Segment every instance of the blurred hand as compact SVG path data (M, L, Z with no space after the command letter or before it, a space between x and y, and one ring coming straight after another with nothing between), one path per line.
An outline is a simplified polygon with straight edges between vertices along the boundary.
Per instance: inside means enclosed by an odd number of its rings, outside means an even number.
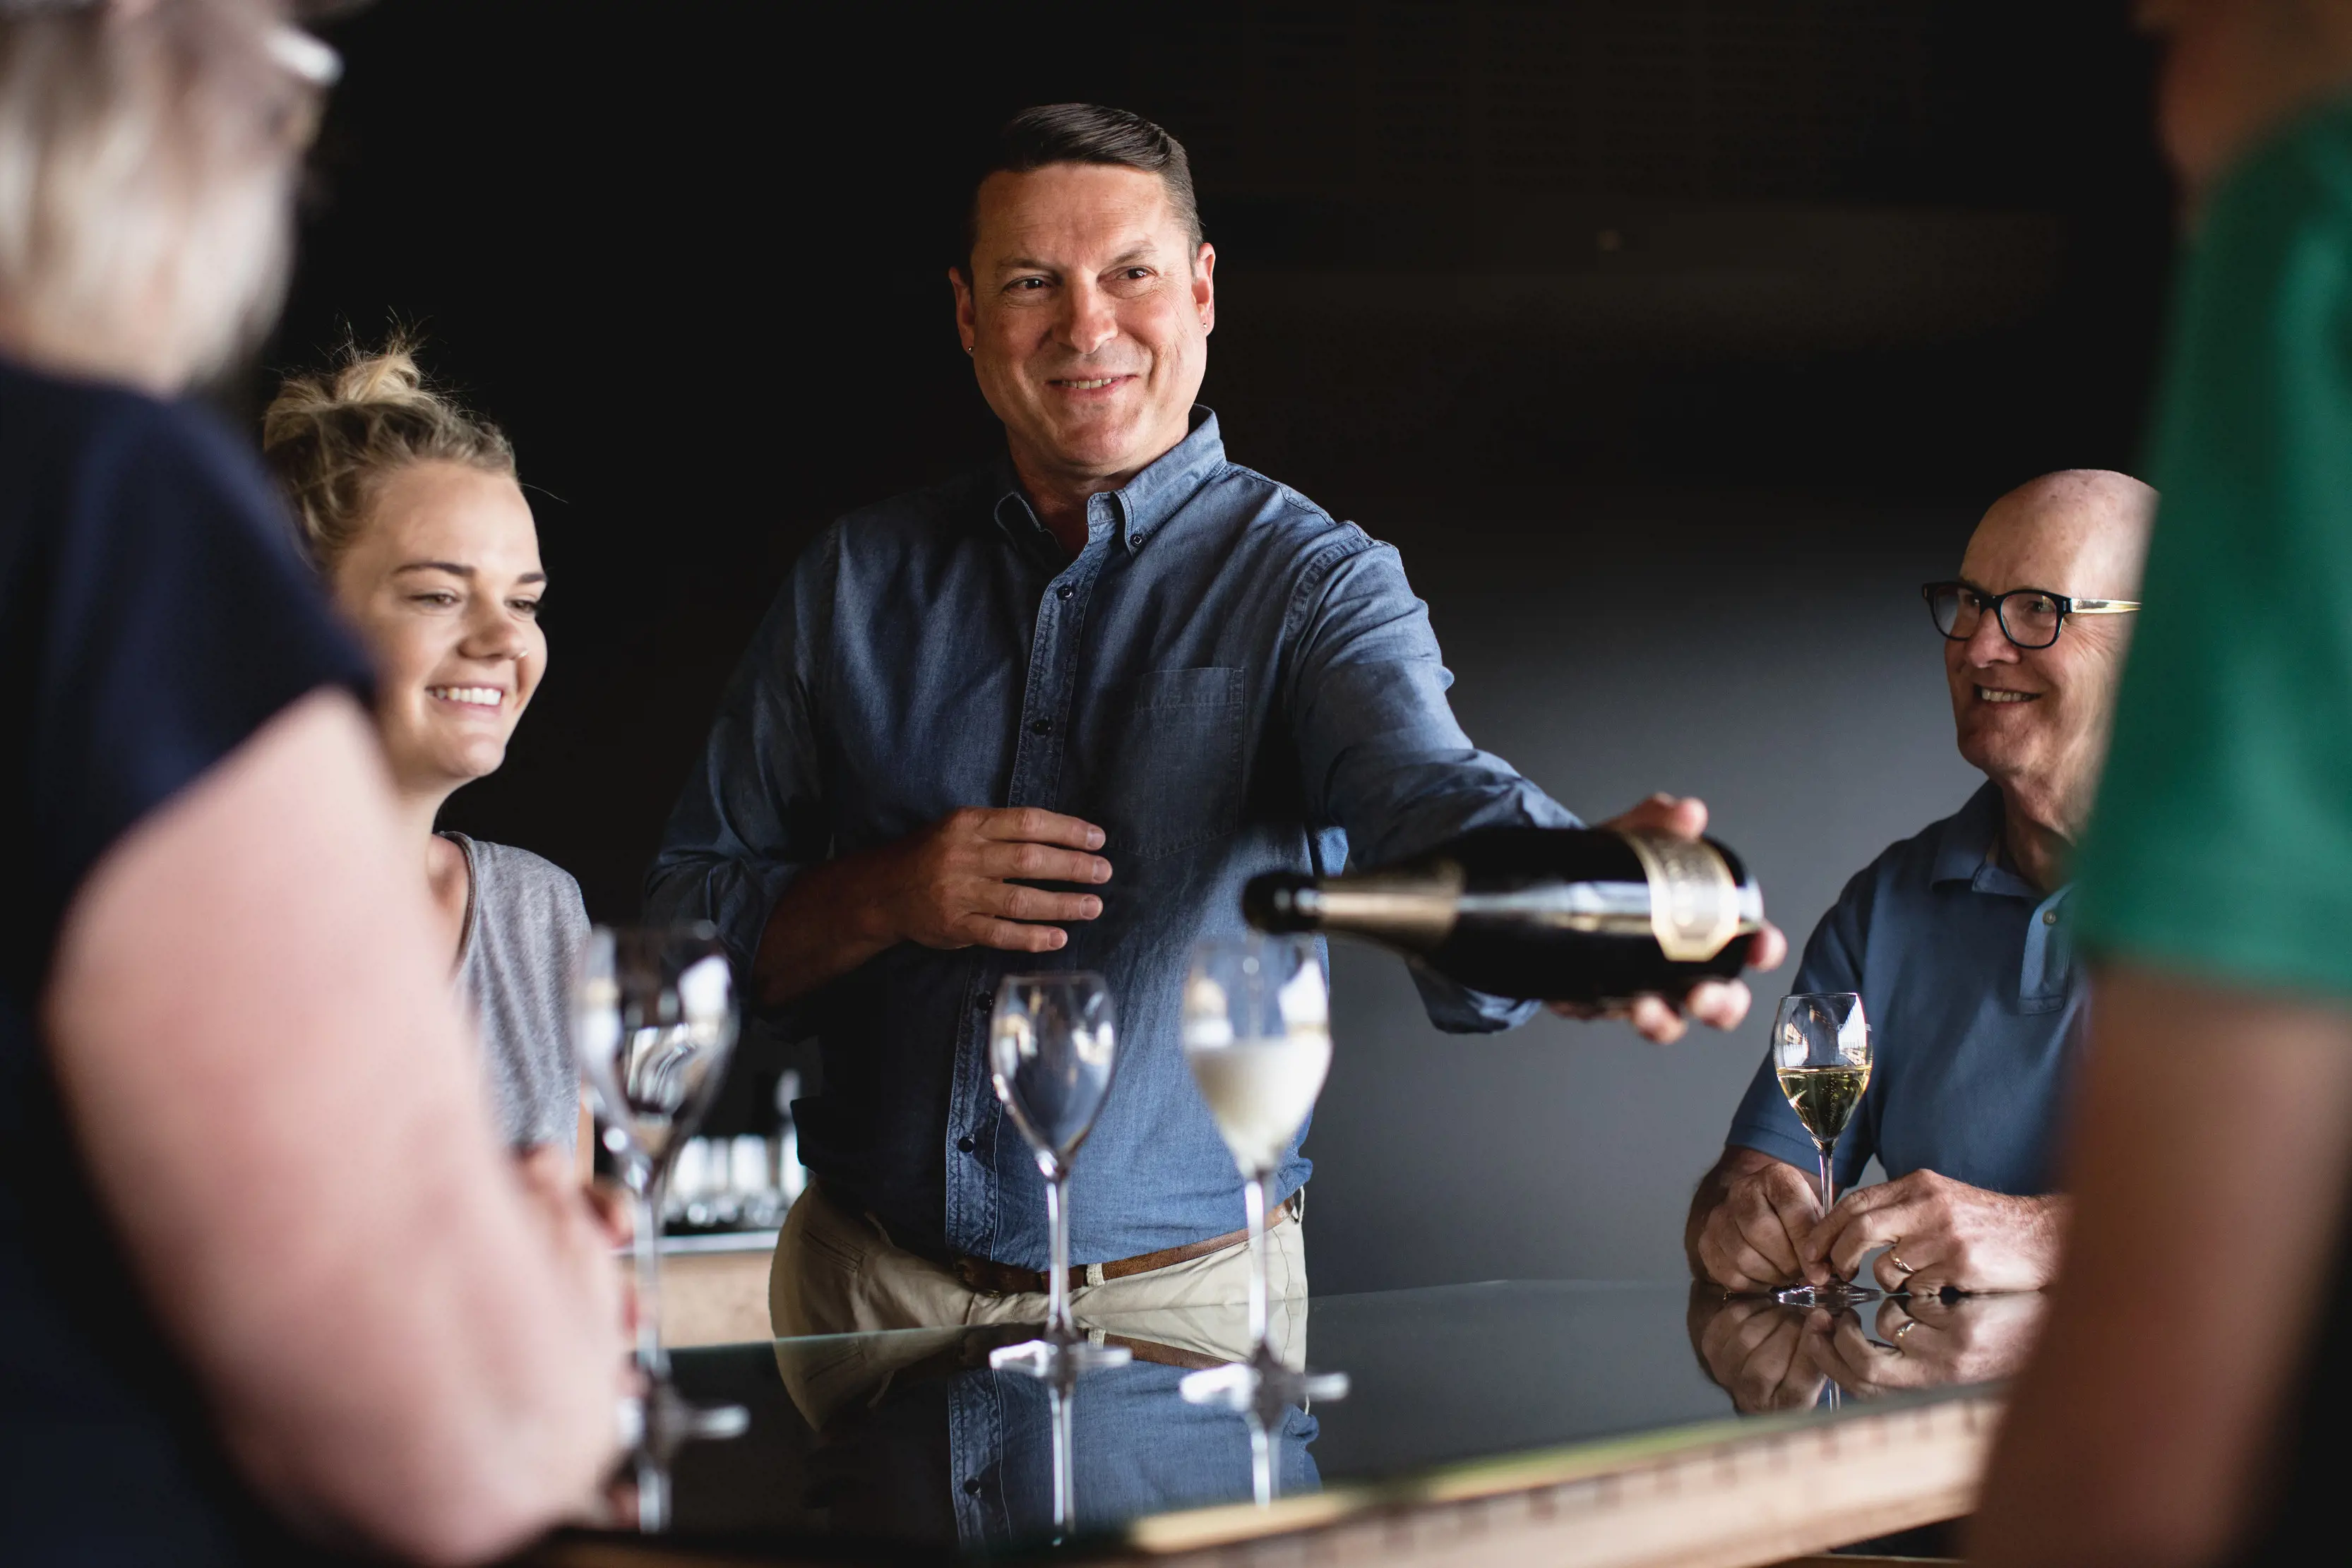
M1803 1241L1800 1257L1808 1267L1824 1266L1838 1278L1851 1279L1871 1249L1885 1247L1873 1270L1881 1289L1926 1296L1947 1288L1967 1292L2037 1291L2056 1274L2070 1203L2064 1195L2022 1198L1980 1189L1924 1169L1878 1186L1851 1190Z
M625 1288L616 1257L610 1192L600 1193L579 1183L573 1155L552 1145L539 1145L519 1155L514 1165L522 1187L543 1220L556 1253L582 1297L620 1327L625 1343L634 1338L635 1316L633 1293ZM625 1359L614 1366L616 1399L635 1394L638 1383L634 1370ZM626 1240L627 1223L624 1207L619 1239Z
M1047 952L1065 946L1068 934L1049 922L1088 921L1100 915L1102 900L1090 894L1052 892L1019 884L1013 879L1098 884L1111 878L1110 862L1090 852L1105 842L1102 830L1079 819L1032 808L965 808L874 854L865 869L866 896L879 911L893 937L943 950L976 946L1022 952Z
M1710 1377L1728 1393L1737 1410L1748 1414L1810 1407L1819 1399L1825 1378L1805 1353L1808 1309L1787 1306L1769 1299L1726 1297L1705 1302L1699 1298L1707 1287L1696 1287L1688 1322L1694 1346Z
M1806 1323L1807 1348L1813 1364L1844 1388L1858 1395L1990 1381L2010 1376L2022 1366L2036 1339L2049 1299L2039 1292L1944 1298L1940 1294L1885 1299L1878 1307L1875 1327L1878 1343L1864 1334L1853 1313L1817 1313Z
M1645 1039L1669 1044L1685 1033L1685 1013L1722 1030L1735 1029L1745 1018L1752 998L1743 980L1708 980L1698 982L1680 1002L1651 993L1601 1009L1573 1003L1550 1003L1554 1011L1570 1018L1624 1017ZM1703 835L1708 820L1706 805L1696 798L1679 798L1659 793L1600 825L1608 829L1657 832L1692 840ZM1751 939L1747 967L1764 972L1777 968L1787 956L1787 942L1780 930L1768 922Z
M1744 1292L1768 1291L1808 1279L1825 1283L1827 1271L1818 1265L1808 1274L1801 1252L1801 1242L1813 1231L1821 1217L1818 1196L1805 1175L1780 1160L1744 1150L1746 1168L1725 1182L1722 1197L1704 1218L1693 1256L1707 1279L1727 1291Z

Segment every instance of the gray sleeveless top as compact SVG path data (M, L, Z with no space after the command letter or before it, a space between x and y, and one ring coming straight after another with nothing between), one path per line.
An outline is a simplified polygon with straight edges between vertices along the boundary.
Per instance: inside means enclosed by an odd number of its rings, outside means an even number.
M498 1126L514 1146L551 1144L575 1148L580 1077L570 1039L570 991L574 966L590 928L578 884L566 872L530 852L444 832L467 857L471 886L458 967L459 988L477 1019Z

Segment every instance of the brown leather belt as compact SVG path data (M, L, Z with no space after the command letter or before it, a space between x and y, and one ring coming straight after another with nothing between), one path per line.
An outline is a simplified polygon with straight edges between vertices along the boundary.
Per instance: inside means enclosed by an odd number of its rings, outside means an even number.
M948 1266L967 1289L991 1295L1045 1293L1049 1286L1048 1272L969 1256L952 1257ZM1244 1229L1099 1265L1099 1278L1105 1281L1147 1273L1204 1257L1246 1242L1248 1232ZM1268 1218L1268 1228L1303 1214L1303 1187L1294 1191ZM1069 1289L1074 1291L1089 1284L1087 1266L1073 1266L1069 1271Z

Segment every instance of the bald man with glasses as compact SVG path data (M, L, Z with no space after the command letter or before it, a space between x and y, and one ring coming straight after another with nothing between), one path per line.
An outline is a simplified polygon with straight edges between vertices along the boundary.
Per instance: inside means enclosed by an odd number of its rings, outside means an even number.
M1853 1278L1866 1254L1883 1247L1874 1272L1885 1289L2038 1290L2054 1275L2069 1204L2053 1186L2052 1144L2084 1008L2066 915L2069 858L2088 817L2105 752L2157 495L2124 474L2067 470L2033 480L1997 500L1970 537L1958 578L1922 589L1942 644L1959 751L1988 780L1958 811L1889 849L1852 880L1811 936L1793 990L1861 993L1877 1045L1874 1076L1836 1153L1837 1207L1822 1216L1813 1144L1780 1092L1768 1056L1738 1111L1722 1157L1699 1186L1685 1232L1693 1273L1735 1291ZM1852 1186L1874 1154L1890 1179L1868 1189Z

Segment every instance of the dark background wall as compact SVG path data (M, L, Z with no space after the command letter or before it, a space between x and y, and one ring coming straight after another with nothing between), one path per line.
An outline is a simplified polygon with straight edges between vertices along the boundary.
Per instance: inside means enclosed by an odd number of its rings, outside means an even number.
M1972 519L1999 491L2049 467L2134 465L2163 301L2170 198L2147 134L2148 57L2116 5L1888 0L1408 0L1351 5L1208 4L1108 16L1100 6L832 8L687 4L388 0L332 31L351 67L327 123L297 288L266 366L311 363L350 327L371 338L396 318L425 329L428 359L516 436L550 563L551 673L501 772L453 801L452 824L541 851L576 872L598 917L622 918L722 678L800 545L835 512L978 461L997 437L953 339L943 276L971 142L1024 103L1088 97L1158 117L1191 147L1220 267L1221 315L1206 390L1234 453L1399 545L1457 673L1456 706L1472 733L1581 811L1604 815L1654 788L1703 794L1800 941L1853 870L1965 798L1975 779L1952 753L1936 643L1914 589L1953 568ZM1677 1270L1680 1211L1759 1051L1758 1029L1653 1051L1621 1029L1544 1020L1507 1038L1458 1041L1430 1030L1392 960L1345 951L1335 961L1340 1051L1312 1137L1317 1282L1328 1291L1492 1277L1663 1276ZM746 1055L744 1102L790 1057L763 1042Z

